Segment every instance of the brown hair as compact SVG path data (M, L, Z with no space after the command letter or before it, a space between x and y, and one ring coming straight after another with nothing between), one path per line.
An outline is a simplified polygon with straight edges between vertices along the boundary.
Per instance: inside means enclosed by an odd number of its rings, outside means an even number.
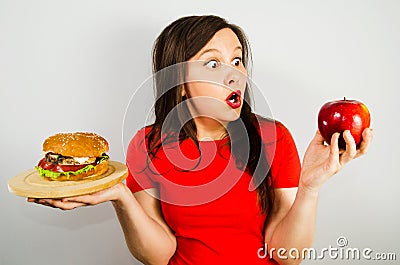
M183 17L173 22L164 29L156 40L153 49L153 66L156 100L154 108L155 112L155 122L150 127L150 131L146 134L148 152L150 159L156 157L157 152L161 146L161 128L171 136L172 141L178 136L179 141L190 139L196 144L200 152L195 123L190 117L190 113L185 102L185 97L181 97L184 85L172 85L181 83L183 72L175 71L165 71L168 67L185 62L198 53L219 30L229 28L236 34L242 46L242 61L248 71L251 63L251 54L247 38L241 28L217 16L207 15L205 16L193 16ZM274 194L271 184L271 179L269 168L259 130L258 120L260 117L254 114L251 106L252 102L249 85L247 83L244 98L240 119L229 123L228 128L232 150L237 167L248 170L251 174L255 183L262 183L256 188L262 212L269 214L273 206ZM242 149L243 144L251 146ZM244 149L248 149L248 153L242 153ZM168 138L162 140L168 142Z

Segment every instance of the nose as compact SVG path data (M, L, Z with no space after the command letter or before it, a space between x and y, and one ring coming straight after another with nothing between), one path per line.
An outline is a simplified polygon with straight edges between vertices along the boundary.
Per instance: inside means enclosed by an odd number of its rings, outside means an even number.
M240 71L237 70L233 68L229 67L226 67L230 69L227 69L226 71L224 83L227 86L232 87L237 86L240 84L241 80L240 75Z

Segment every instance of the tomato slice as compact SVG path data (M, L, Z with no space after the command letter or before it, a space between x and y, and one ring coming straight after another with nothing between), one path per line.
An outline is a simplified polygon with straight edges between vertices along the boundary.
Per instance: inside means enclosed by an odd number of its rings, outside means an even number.
M45 158L43 158L43 159L39 161L38 166L46 170L52 170L52 169L54 166L54 164L45 161Z
M53 164L50 162L46 162L46 159L44 158L39 161L38 166L46 170L51 170L51 171L60 173L65 172L71 171L72 172L77 171L87 166L89 164L77 165L57 165ZM92 163L92 165L96 165L96 163Z
M86 164L82 164L84 165L56 165L54 169L53 170L53 171L60 172L64 172L71 171L73 172L81 169L85 167L86 166L88 165ZM58 171L59 170L61 171Z

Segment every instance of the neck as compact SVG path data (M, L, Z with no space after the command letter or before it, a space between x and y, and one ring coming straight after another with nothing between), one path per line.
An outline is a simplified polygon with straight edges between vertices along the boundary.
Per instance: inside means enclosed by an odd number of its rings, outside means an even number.
M220 122L214 119L206 117L195 117L194 120L197 130L197 138L199 141L204 140L220 140L226 132L226 128L227 124L223 124Z

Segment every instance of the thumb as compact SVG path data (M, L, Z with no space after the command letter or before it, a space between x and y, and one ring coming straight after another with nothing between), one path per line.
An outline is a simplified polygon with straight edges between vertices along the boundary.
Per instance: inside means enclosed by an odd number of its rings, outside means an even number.
M317 144L319 145L324 143L325 139L324 138L318 129L317 130L314 137L312 141L312 143Z

